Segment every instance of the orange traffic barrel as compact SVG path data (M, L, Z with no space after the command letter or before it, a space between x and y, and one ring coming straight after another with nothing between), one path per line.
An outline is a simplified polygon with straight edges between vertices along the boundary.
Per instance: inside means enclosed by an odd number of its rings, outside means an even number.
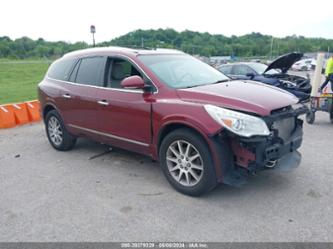
M29 120L27 108L25 104L24 103L20 103L18 104L14 104L8 105L8 108L12 110L14 112L15 120L15 121L17 125L21 125L24 124L29 123Z
M28 116L30 122L36 122L41 120L40 113L40 106L39 101L35 100L37 101L32 101L24 103L26 104L26 105Z
M14 113L11 109L4 105L5 106L0 106L0 128L10 128L16 126L15 118Z

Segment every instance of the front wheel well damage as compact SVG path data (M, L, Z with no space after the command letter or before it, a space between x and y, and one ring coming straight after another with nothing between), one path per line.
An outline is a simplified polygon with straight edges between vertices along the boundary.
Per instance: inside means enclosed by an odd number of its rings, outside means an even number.
M206 140L204 136L203 136L201 132L200 132L196 129L188 125L180 123L173 123L168 125L167 125L159 132L158 137L157 145L158 153L159 153L160 146L164 138L171 132L178 129L184 128L189 130L197 134L204 139L205 143L206 141Z

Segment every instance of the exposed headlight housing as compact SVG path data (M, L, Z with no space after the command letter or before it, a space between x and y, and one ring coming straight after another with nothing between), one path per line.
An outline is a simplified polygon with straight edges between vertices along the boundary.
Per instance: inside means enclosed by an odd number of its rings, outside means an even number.
M204 106L205 109L210 116L217 122L230 131L240 136L249 137L257 135L262 136L266 136L270 134L270 132L265 122L260 118L245 114L240 112L234 111L227 109L208 104Z
M279 80L282 85L289 88L293 88L297 86L297 84L293 82L285 80Z

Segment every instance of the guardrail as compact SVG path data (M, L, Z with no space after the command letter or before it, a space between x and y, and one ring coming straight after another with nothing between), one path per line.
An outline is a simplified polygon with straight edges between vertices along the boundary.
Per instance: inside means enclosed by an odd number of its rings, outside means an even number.
M38 100L33 100L33 101L11 104L0 105L0 129L7 128L15 127L16 126L34 122L37 122L41 120L40 113L40 104Z

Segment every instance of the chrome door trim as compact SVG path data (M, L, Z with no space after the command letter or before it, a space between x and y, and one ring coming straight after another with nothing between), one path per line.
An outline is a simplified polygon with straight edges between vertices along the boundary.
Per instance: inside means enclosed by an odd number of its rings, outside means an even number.
M90 85L88 85L72 82L60 80L48 77L47 75L45 79L52 80L68 84L84 87L96 88L99 89L117 91L131 93L138 93L143 94L144 92L143 90L139 89L126 89L114 88L102 87Z
M72 98L70 94L64 94L61 96L68 99Z
M100 105L107 106L110 104L108 102L104 100L101 100L99 101L96 102Z
M106 133L99 131L83 127L72 124L68 124L68 126L74 128L82 130L96 134L112 138L127 142L143 146L148 147L149 147L149 144L140 142L138 141L126 138L114 135L110 133Z

